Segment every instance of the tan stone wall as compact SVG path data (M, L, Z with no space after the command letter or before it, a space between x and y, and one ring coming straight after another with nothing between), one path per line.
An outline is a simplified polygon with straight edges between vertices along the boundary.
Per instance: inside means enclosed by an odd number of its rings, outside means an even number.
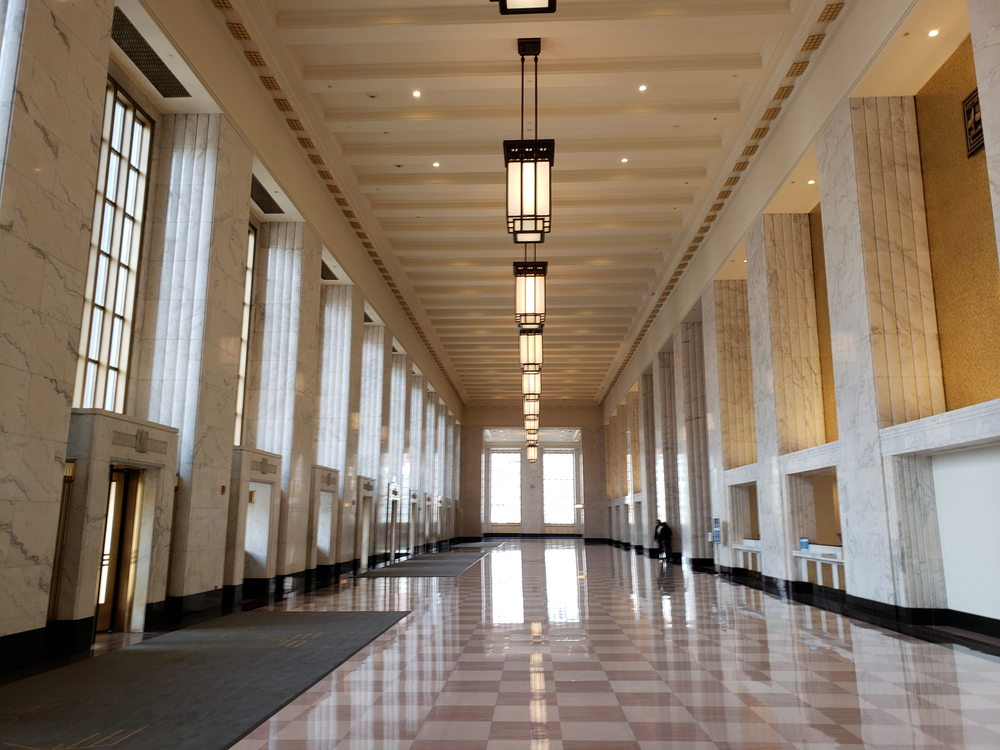
M1000 397L1000 275L986 162L984 150L967 159L962 102L977 86L971 39L967 39L917 94L916 102L928 227L930 259L935 293L946 406L949 411Z

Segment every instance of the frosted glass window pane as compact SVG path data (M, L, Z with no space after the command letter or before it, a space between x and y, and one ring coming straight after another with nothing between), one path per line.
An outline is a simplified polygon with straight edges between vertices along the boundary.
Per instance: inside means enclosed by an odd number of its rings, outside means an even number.
M491 452L490 457L490 518L492 524L519 524L521 520L521 452Z

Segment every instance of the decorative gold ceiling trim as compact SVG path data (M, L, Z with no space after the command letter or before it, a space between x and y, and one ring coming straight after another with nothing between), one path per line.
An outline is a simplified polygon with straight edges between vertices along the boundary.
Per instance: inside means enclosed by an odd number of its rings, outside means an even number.
M422 342L458 399L462 401L460 392L419 321L369 237L362 224L352 219L349 223L391 292L416 331ZM246 48L253 41L245 26L239 19L232 4L226 0L214 0L215 7L224 13L227 27L235 39L244 45L244 54L248 63L255 68L268 68L266 62L258 50ZM327 170L317 170L317 174L325 183L329 192L337 196L342 195L340 187L335 184L333 174ZM282 90L276 76L259 75L262 87L267 91ZM302 134L307 130L299 119L291 118L285 120L291 130ZM306 135L296 138L302 148L309 151L317 150L314 142ZM284 112L294 112L294 108L288 99L274 99L277 108ZM325 165L322 156L317 153L308 153L308 158L313 165ZM348 200L336 196L335 202L344 209L349 207ZM342 211L350 219L356 218L352 211Z
M682 257L646 319L600 399L602 406L617 383L645 336L684 274L712 227L710 220L706 217L707 226L700 227L687 250ZM812 56L822 45L830 25L838 18L845 3L831 3L826 6L804 42L800 52L786 74L784 79L797 78L804 73ZM761 118L761 123L752 133L749 140L759 142L769 134L770 123L778 118L785 104L794 92L795 81L784 80ZM749 168L749 159L758 152L758 143L747 143L740 161L736 162L730 176L723 182L726 187L734 187L739 181L740 173ZM724 203L732 194L732 190L723 190L718 195L716 204L712 208L713 213L724 210Z

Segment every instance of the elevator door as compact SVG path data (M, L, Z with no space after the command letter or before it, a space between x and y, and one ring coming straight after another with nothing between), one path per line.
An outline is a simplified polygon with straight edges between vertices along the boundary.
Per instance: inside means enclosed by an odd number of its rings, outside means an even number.
M128 631L130 624L132 598L135 582L135 571L138 555L138 526L140 515L142 470L114 468L111 475L101 567L98 588L97 621L96 631Z

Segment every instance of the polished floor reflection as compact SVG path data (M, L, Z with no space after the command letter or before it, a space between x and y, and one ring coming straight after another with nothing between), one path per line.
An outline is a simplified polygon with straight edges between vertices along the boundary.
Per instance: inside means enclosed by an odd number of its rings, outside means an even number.
M239 750L673 750L885 748L1000 748L1000 660L908 638L805 606L785 603L756 591L605 546L585 546L580 542L523 541L506 543L456 579L364 579L286 602L284 607L303 610L408 609L413 613L234 746Z

